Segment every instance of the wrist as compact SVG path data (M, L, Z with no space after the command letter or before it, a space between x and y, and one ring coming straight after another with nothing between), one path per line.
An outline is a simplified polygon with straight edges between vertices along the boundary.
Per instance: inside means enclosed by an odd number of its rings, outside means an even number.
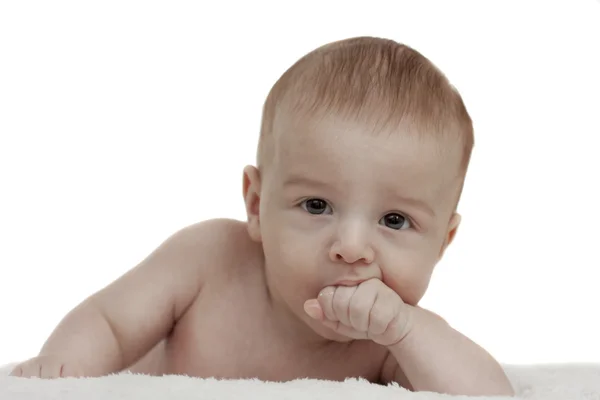
M416 306L409 306L410 308L406 330L401 336L400 340L388 347L391 353L398 356L405 352L409 352L414 350L418 351L421 346L419 342L427 341L429 337L442 335L444 331L450 327L448 323L440 316L426 309Z

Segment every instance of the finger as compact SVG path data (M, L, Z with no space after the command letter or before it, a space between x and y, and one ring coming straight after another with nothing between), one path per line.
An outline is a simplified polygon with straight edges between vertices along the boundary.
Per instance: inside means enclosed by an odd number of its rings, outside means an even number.
M349 308L349 325L358 331L363 332L367 332L369 328L369 322L372 309L376 301L379 292L376 287L369 285L360 285L357 289L353 297L351 298Z
M349 338L358 340L361 339L367 339L367 332L361 332L357 331L351 327L344 325L339 321L331 321L326 319L322 321L323 325L341 335Z
M307 300L304 304L304 309L307 314L308 315L312 318L318 320L323 320L325 316L323 310L320 305L318 301L319 300L312 299L311 300Z
M371 335L380 335L384 333L397 314L397 308L393 299L383 294L380 294L375 301L370 313L369 326L368 330Z
M50 363L40 365L40 372L39 374L40 378L45 379L51 379L55 378L60 377L61 364Z
M22 367L19 365L14 368L9 375L10 376L21 377L23 373Z
M350 326L350 319L349 315L350 305L350 301L357 289L357 286L350 287L342 286L337 288L333 296L333 309L337 320L346 326Z
M326 319L332 321L336 321L335 313L333 309L333 303L332 305L333 298L336 288L332 287L327 287L320 291L317 299L320 305Z
M37 365L30 363L26 363L22 365L21 370L21 377L31 378L32 377L38 377L40 376L40 372L39 365Z

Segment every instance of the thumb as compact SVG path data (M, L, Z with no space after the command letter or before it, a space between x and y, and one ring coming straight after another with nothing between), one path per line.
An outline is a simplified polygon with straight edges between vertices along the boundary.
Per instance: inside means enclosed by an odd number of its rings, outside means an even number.
M324 318L324 313L320 305L316 299L310 299L312 300L307 300L304 304L304 309L307 314L308 315L312 318L318 320L323 320Z

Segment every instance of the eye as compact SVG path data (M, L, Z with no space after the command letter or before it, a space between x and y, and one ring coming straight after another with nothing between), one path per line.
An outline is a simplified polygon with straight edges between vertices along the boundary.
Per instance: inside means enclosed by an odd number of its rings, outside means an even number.
M380 223L391 229L398 230L407 229L411 227L409 219L402 215L398 213L389 213L384 216L379 222Z
M326 213L331 213L331 208L325 200L317 198L312 198L302 202L301 205L303 208L311 214L318 215Z

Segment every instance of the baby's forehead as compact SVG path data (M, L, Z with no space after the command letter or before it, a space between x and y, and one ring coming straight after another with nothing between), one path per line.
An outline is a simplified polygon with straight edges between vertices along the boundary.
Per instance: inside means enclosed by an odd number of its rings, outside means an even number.
M274 126L276 138L276 158L288 165L295 162L304 163L310 160L333 166L337 164L355 163L359 162L388 170L411 170L415 173L449 172L455 164L458 170L462 153L461 144L454 140L447 139L442 135L424 134L408 124L379 128L368 123L331 116L318 119L307 118L303 119L279 119Z
M309 123L280 124L282 129L278 142L274 166L281 181L294 180L319 181L324 185L334 186L339 189L360 188L367 190L387 192L410 192L415 195L434 200L457 185L460 161L460 149L450 143L441 143L430 136L425 137L403 129L389 131L373 132L363 125L348 121L337 121Z

